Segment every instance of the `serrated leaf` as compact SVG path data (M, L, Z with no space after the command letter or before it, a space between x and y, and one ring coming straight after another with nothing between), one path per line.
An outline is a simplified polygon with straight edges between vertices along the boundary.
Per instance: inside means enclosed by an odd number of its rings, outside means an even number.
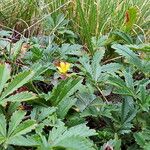
M66 137L75 136L87 137L91 136L96 135L96 134L95 130L91 129L88 129L90 128L85 125L87 124L79 124L79 125L69 128L68 130L63 133L63 137L62 138Z
M15 137L9 138L8 143L8 144L20 146L31 146L29 147L33 146L37 146L39 144L37 143L36 142L36 141L28 137L26 138L23 136L17 136L14 138Z
M71 136L73 137L68 137L62 140L58 143L55 143L54 146L51 147L63 147L68 149L79 150L79 149L86 150L95 150L93 147L93 143L90 141L86 139L79 136Z
M128 44L132 44L133 42L132 38L126 33L118 30L111 33L114 34L118 36L122 39Z
M37 97L34 93L30 92L20 92L22 93L18 93L9 97L4 99L1 101L0 100L0 104L10 101L8 102L22 102L26 101L35 100Z
M5 137L6 135L6 120L4 115L2 114L0 114L0 135L3 136L0 138L4 139L2 137Z
M15 103L10 103L10 104L7 111L8 114L11 115L19 108L20 104L19 102L13 102Z
M125 79L126 85L126 86L132 90L133 92L134 88L133 81L134 83L132 76L133 75L129 72L124 71L124 73L123 71Z
M122 79L114 77L109 77L109 79L108 83L115 86L116 87L118 88L115 90L115 93L123 94L124 95L128 95L132 96L133 95L132 91L128 88Z
M109 64L103 65L102 68L102 72L104 72L111 73L111 74L117 71L118 70L123 66L118 63L111 63Z
M96 134L95 130L89 129L85 124L81 124L70 128L67 130L67 128L63 126L62 126L58 128L53 128L51 132L50 131L49 140L48 140L51 144L51 142L55 143L59 143L60 142L64 139L69 137L71 138L73 136L87 137L89 136L96 135Z
M82 57L79 59L79 61L84 68L86 72L87 73L91 75L92 75L91 72L92 74L92 69L90 64L90 60L88 56L86 55Z
M65 81L63 81L58 85L57 86L52 92L50 99L50 100L54 106L58 105L59 102L66 98L70 96L76 91L77 91L78 88L82 81L82 79L81 78L77 78L73 79L74 78L70 78L66 79Z
M59 51L63 57L64 53L66 55L72 55L81 56L81 53L82 55L80 48L81 50L81 45L75 44L72 45L68 44L63 44Z
M121 126L120 133L122 134L131 132L131 128L133 127L131 120L132 121L136 115L137 112L135 108L130 108L129 103L127 100L124 100L122 104L121 115L120 114L121 118L122 122L121 120L122 124L121 122L122 125Z
M6 82L7 82L10 77L10 70L8 65L6 64L4 65L0 64L0 96L1 94L1 93L4 87Z
M97 51L95 52L91 63L92 73L91 71L93 79L96 81L97 81L101 73L100 61L101 61L104 56L105 52L104 48L103 50Z
M136 51L146 52L150 52L150 43L143 43L138 45L132 44L127 45L127 47L128 47L133 50Z
M2 94L1 99L3 99L16 90L20 87L27 83L27 81L28 83L30 79L34 76L34 72L32 71L25 71L15 76L15 78L10 82L5 90Z
M94 46L95 49L98 50L100 49L100 51L103 45L104 47L107 42L108 38L108 36L106 35L102 35L104 36L101 36L97 39L96 37L92 37L92 42Z
M91 143L91 141L87 139L86 138L86 137L91 136L96 134L95 130L92 130L88 128L85 124L82 124L75 126L68 129L63 125L62 125L57 128L54 127L50 133L49 136L48 143L54 147L61 147L68 148L72 149L73 148L78 150L80 145L80 148L86 149L90 148L90 150L92 150L93 143ZM86 143L85 143L81 141L86 141ZM82 147L81 145L79 144L82 144ZM71 146L72 144L72 148Z
M11 117L9 124L8 136L12 136L11 135L17 127L21 122L24 117L26 113L25 111L16 111L16 113L15 111Z
M142 134L143 133L138 132L140 133L134 133L134 137L136 142L137 142L137 144L141 146L141 149L145 144L145 139Z
M143 147L144 150L149 150L150 148L150 142L147 142Z
M47 108L38 106L38 107L33 108L33 109L31 113L31 119L33 119L37 121L37 122L41 122L48 117L53 114L56 110L56 108L54 107L49 107Z
M9 37L12 33L12 31L8 31L2 30L0 32L0 37L5 37L3 36Z
M27 133L34 129L35 129L35 128L37 125L35 120L27 120L17 126L11 135L11 137L14 137L26 134Z
M84 56L79 60L83 68L84 70L85 68L85 74L91 78L92 80L97 81L98 81L99 78L101 74L101 67L100 62L104 56L105 52L105 50L103 49L100 50L95 52L93 56L92 60L90 60L90 57L86 55L87 56Z
M128 113L129 113L129 106L127 100L123 100L121 110L121 116L122 122L124 122L126 118Z
M61 101L60 102L57 107L58 107L57 112L58 117L62 119L63 119L71 107L76 103L77 99L73 98L67 98Z
M114 48L116 52L121 55L125 57L129 62L130 63L133 65L134 65L139 68L142 68L141 65L142 67L141 62L141 61L136 54L127 47L123 45L117 44L113 44L112 46L113 50Z
M13 53L12 57L14 62L16 60L21 50L22 44L23 44L23 40L18 40L20 41L16 42L14 47L13 48L14 53Z

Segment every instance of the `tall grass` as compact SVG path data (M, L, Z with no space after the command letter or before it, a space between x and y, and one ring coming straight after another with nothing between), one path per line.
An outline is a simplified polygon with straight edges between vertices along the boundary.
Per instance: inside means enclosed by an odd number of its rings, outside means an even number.
M25 33L25 31L28 32L30 32L30 36L34 34L38 34L43 32L43 23L44 19L48 17L52 14L58 15L59 10L61 9L61 10L68 4L69 0L0 0L0 27L5 28L3 27L8 28L13 30L14 28L19 32Z
M28 24L30 24L30 22L33 18L33 17L37 15L38 9L37 5L36 0L0 0L1 5L0 7L0 11L1 15L0 16L1 22L5 23L6 24L10 27L13 27L15 23L19 21L20 20L22 20Z
M125 20L125 14L128 9L133 6L136 6L138 9L138 18L136 24L136 30L143 30L144 34L148 34L148 28L150 24L150 1L148 0L75 0L73 9L74 7L73 19L75 31L79 33L83 40L88 44L90 43L89 41L93 35L94 36L98 37L100 35L105 34L115 29L121 29L124 24Z
M42 25L45 18L52 14L57 16L60 12L66 14L64 15L71 20L72 24L72 28L79 36L82 42L86 44L90 52L92 53L91 37L94 36L98 37L100 35L105 34L115 29L119 29L123 26L125 19L125 14L126 10L133 6L137 6L138 10L139 10L138 19L135 25L135 32L142 32L145 36L149 34L150 16L150 4L149 0L0 0L0 22L1 26L6 26L12 28L17 24L19 24L21 29L21 33L24 29L30 29L30 32L37 34L40 32L44 31Z

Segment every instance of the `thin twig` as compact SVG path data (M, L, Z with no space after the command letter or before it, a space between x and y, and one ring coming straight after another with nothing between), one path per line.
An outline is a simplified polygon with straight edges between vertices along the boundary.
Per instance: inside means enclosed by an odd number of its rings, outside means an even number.
M109 103L107 99L104 95L102 91L98 85L96 85L96 87L101 94L103 98L106 102L108 105Z
M103 62L103 64L107 64L107 63L118 59L123 58L123 56L119 56L114 58L104 61L106 62Z

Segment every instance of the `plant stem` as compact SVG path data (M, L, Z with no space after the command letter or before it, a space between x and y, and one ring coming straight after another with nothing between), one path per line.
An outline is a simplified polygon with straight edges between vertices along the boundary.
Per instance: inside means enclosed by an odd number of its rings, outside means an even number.
M98 85L96 85L96 87L101 94L103 98L106 102L108 105L109 103L107 99L104 95L102 91Z

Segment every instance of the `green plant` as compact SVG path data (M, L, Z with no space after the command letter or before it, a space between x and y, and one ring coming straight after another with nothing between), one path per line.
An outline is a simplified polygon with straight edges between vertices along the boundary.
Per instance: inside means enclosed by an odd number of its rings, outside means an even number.
M71 97L70 96L75 93L78 89L79 86L81 86L82 79L80 78L69 78L64 81L60 81L62 82L56 86L52 91L52 92L48 98L48 100L53 104L51 105L56 106L58 107L57 112L57 116L58 114L59 118L64 118L70 108L75 104L76 100L75 98ZM62 88L63 86L63 90Z
M1 4L2 4L0 8L0 18L1 22L0 26L12 29L12 32L14 27L16 31L20 32L21 35L24 29L29 27L36 19L35 20L34 16L37 16L38 18L39 10L37 6L38 6L35 0L31 0L23 1L24 0L18 1L18 0L14 2L13 1L1 0ZM27 30L26 34L29 34L26 36L30 36L30 32L33 32L28 30ZM27 12L29 13L26 13Z
M132 65L136 67L138 70L143 72L148 76L149 76L150 68L150 62L147 60L143 60L138 57L139 56L127 47L128 46L117 44L112 45L112 48L115 49L116 52L120 55L121 55L126 58L127 62Z
M82 55L81 46L82 45L76 44L63 44L60 46L54 43L53 42L55 41L50 41L53 43L46 42L48 40L45 40L45 46L44 48L41 48L41 44L39 39L36 39L32 41L36 42L32 44L32 48L26 53L24 58L23 59L27 65L28 64L41 63L45 65L49 65L50 66L53 61L58 60L67 60L71 59L69 60L73 61L77 59L75 58Z
M66 127L62 124L57 127L53 127L48 136L48 139L44 136L41 134L39 135L40 139L38 142L39 142L38 150L42 150L44 148L45 150L50 149L72 149L77 150L81 148L84 150L93 150L95 149L93 143L86 137L88 137L92 136L96 134L94 130L90 129L84 124L82 124L69 128Z
M123 99L122 106L120 108L119 113L118 115L118 111L114 112L112 112L112 121L115 123L112 123L108 121L109 124L107 124L111 126L109 127L112 128L113 132L115 131L116 133L123 134L130 133L131 131L131 129L133 126L132 122L135 117L137 112L136 108L134 108L134 104L131 104L131 101L130 104L127 98L124 101Z
M149 144L150 145L149 141L150 142L149 136L150 132L149 129L145 129L141 132L136 133L135 132L134 137L137 143L142 149L147 150L150 148Z
M101 0L97 1L87 0L81 0L83 1L76 0L74 3L73 8L76 12L73 19L74 24L75 28L80 35L82 40L85 45L89 50L92 55L93 51L93 46L91 42L92 35L98 37L103 34L108 33L113 30L118 29L124 29L125 31L129 30L133 30L133 31L137 36L140 32L140 34L144 34L143 33L142 27L146 29L148 24L149 24L148 13L149 2L148 1L144 1L143 5L139 5L141 1L134 1L136 0L128 1L113 1L107 0L105 1ZM147 31L144 35L148 34L148 29ZM149 40L148 37L147 35L147 40Z
M100 61L103 59L105 51L103 48L99 48L101 49L95 52L93 58L92 56L92 60L88 55L86 56L84 56L80 58L80 62L83 67L83 70L87 76L88 76L90 80L94 81L95 83L102 82L102 79L104 82L104 77L107 78L105 77L109 74L113 74L122 67L121 66L119 63L113 63L102 65L104 64L100 64Z
M150 131L149 127L150 121L149 117L150 113L150 71L148 34L149 16L149 1L133 0L128 0L124 1L118 0L55 0L43 0L11 1L3 0L0 10L1 27L0 36L0 140L0 149L12 150L16 149L27 150L81 150L118 150L125 149L130 150L141 149L148 150L150 142L149 135ZM5 31L6 28L12 31ZM9 18L10 14L14 15Z
M35 121L36 120L27 120L22 122L23 118L24 119L26 112L22 111L18 111L14 112L10 119L9 123L7 124L8 121L6 119L4 114L0 114L0 143L3 148L7 149L8 147L8 145L22 145L27 146L34 145L28 138L23 135L25 135L33 130L37 125ZM9 126L9 127L7 130L7 126Z
M45 20L50 20L48 19L52 14L56 18L60 13L64 13L64 15L71 19L72 23L71 24L72 29L80 36L82 41L92 54L93 50L91 40L92 36L97 36L108 33L112 30L117 29L121 29L125 26L131 29L132 28L133 33L139 36L142 34L146 37L146 41L149 41L148 37L149 31L148 32L149 22L149 1L147 0L143 2L140 0L131 0L123 1L119 0L115 1L111 0L98 0L100 1L84 0L81 1L77 0L72 1L70 0L61 0L43 1L45 0L39 1L32 0L22 1L17 1L16 0L14 4L12 1L2 0L2 4L0 8L0 13L1 25L2 27L12 29L15 25L15 30L24 35L28 37L34 34L42 33L44 34L45 30L45 26L44 24ZM71 31L65 30L72 36L74 36ZM58 24L51 30L53 31L57 28Z
M11 74L11 69L9 65L10 64L0 64L0 96L0 104L3 105L7 104L7 102L15 102L20 101L18 102L32 100L36 98L36 95L31 92L23 92L14 94L14 93L17 89L21 87L32 79L34 75L34 72L29 70L30 71L25 71L17 75L11 79L11 77L10 72ZM10 82L10 78L11 80Z
M31 119L36 120L36 121L38 124L37 128L36 126L36 131L37 133L41 133L43 130L45 126L56 126L58 124L59 126L60 119L59 121L56 115L56 112L57 108L55 107L46 107L38 105L34 107L31 113Z
M56 42L60 44L65 42L67 41L71 42L72 41L73 43L74 39L75 37L76 39L76 35L73 33L74 32L68 29L69 19L66 19L64 15L65 14L59 14L56 16L57 15L52 15L49 17L47 17L43 23L45 27L44 28L46 35L52 35Z
M108 82L116 87L113 92L117 94L128 96L130 96L134 98L140 106L142 110L147 110L148 112L149 108L149 104L150 100L149 93L146 88L147 86L150 82L148 79L145 79L138 81L133 82L135 81L133 80L131 72L128 72L124 71L123 74L125 79L125 83L121 78L117 77L110 77Z

